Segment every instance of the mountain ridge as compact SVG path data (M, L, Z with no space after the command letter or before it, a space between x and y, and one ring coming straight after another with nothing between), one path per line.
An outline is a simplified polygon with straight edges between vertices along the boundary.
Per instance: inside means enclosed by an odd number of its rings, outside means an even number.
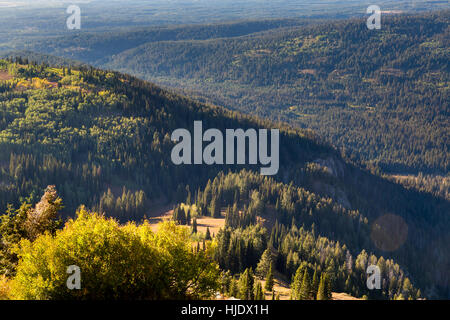
M276 179L288 185L301 186L326 198L334 198L363 220L367 219L361 241L353 241L352 247L356 249L369 248L378 251L370 238L370 227L377 225L387 227L375 221L389 212L400 217L408 225L408 237L404 245L392 255L403 264L408 266L408 271L425 290L428 296L447 295L448 279L445 274L448 256L444 254L449 225L447 201L407 189L385 180L344 161L337 150L316 142L317 138L305 131L197 102L128 75L88 67L70 68L58 68L19 61L17 63L3 62L2 66L13 78L2 82L0 142L4 151L0 158L2 165L1 175L0 202L3 208L9 203L18 204L20 198L39 193L46 185L55 184L62 194L69 211L83 204L95 208L114 202L114 216L124 221L141 219L150 200L164 195L176 203L185 200L188 185L193 192L224 171L223 167L194 168L174 166L170 161L170 132L177 128L191 128L194 120L207 120L208 126L223 129L233 127L254 128L279 126L281 130L280 171ZM430 270L431 264L435 271L432 276L422 274L421 270ZM234 171L252 167L238 166L229 168ZM335 231L335 237L345 237L340 232ZM350 236L358 237L358 232L348 232ZM432 243L436 244L434 250L427 250ZM119 190L111 195L107 189ZM323 227L330 235L329 227ZM360 230L356 221L355 230Z
M366 30L364 19L312 22L300 26L279 28L269 25L267 30L237 37L214 38L214 30L222 26L208 25L191 27L213 36L207 40L183 38L183 31L178 30L179 38L161 38L112 55L100 47L94 48L94 55L103 57L99 66L133 74L164 86L184 90L185 93L228 108L288 122L295 126L312 129L327 141L343 150L347 157L370 168L377 168L386 173L430 173L445 175L449 169L448 147L445 142L448 137L448 81L449 77L448 52L448 29L445 23L450 11L445 10L426 14L386 16L381 31ZM92 63L98 60L89 58L90 43L99 37L94 36L88 41L76 41L68 36L65 41L49 42L39 50L47 50L76 58L82 58ZM77 52L78 48L86 48L87 51Z

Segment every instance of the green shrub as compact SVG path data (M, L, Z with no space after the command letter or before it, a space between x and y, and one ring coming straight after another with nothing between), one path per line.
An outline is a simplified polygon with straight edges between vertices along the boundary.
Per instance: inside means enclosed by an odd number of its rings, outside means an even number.
M206 252L194 253L191 247L188 230L169 222L162 224L156 234L152 232L148 222L138 226L132 222L122 226L115 220L106 218L98 214L81 209L77 214L77 218L66 223L65 227L53 236L48 233L40 236L33 242L24 239L21 243L18 254L20 258L16 276L12 281L12 297L18 299L181 299L210 297L217 290L219 273L218 267L209 258ZM81 269L81 289L68 290L67 279L72 275L67 273L67 268L73 264Z

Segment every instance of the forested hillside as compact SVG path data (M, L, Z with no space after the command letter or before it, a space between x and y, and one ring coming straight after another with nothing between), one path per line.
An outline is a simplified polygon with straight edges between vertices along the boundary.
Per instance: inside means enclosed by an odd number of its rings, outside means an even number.
M295 21L253 22L224 25L210 25L127 33L112 33L102 40L95 34L49 40L29 48L40 52L54 53L136 75L163 85L185 89L185 92L230 108L290 122L294 125L315 130L324 140L342 149L346 157L388 173L415 174L420 172L445 175L449 169L449 84L449 10L415 16L383 16L382 30L368 30L364 19L314 23L308 20L308 25L290 27ZM236 33L233 27L239 27L241 31Z
M207 120L209 127L225 128L239 122L241 128L269 126L267 122L196 102L161 89L153 85L128 76L89 68L75 70L70 68L54 68L42 65L14 63L2 62L2 99L1 140L3 152L1 156L4 192L1 197L2 206L13 199L28 195L34 191L39 194L42 186L55 179L60 180L62 185L57 188L64 194L71 195L65 204L73 210L81 203L92 205L102 197L101 190L107 191L106 185L115 193L128 194L128 190L145 191L145 198L154 199L166 195L172 200L177 189L185 190L178 184L189 181L195 188L220 169L213 166L203 168L186 168L173 165L170 158L173 143L169 136L176 128L192 128L194 120ZM285 147L280 152L285 156L282 162L289 163L294 158L302 163L313 160L323 154L338 154L329 147L317 143L303 133L285 126ZM133 207L137 207L144 201L133 201ZM192 169L198 174L192 176ZM125 218L130 219L128 211Z
M121 31L94 33L81 33L74 36L60 36L56 38L43 39L38 42L25 43L23 46L38 52L47 52L57 56L72 57L77 60L89 62L90 64L99 65L108 61L112 56L149 42L194 40L201 40L244 36L257 32L280 28L305 25L309 22L308 20L292 19L268 19L266 20L255 20L232 22L219 24L197 25L168 26L125 29Z
M301 266L297 280L305 278L305 266L312 279L313 269L317 270L316 279L326 270L323 281L357 296L368 295L360 281L362 267L368 258L390 271L380 298L417 298L416 288L420 288L424 297L448 297L448 265L449 205L448 201L410 190L376 176L344 161L336 150L318 141L307 132L194 101L127 75L85 67L76 68L39 65L19 59L15 62L1 60L0 111L0 182L0 212L8 212L5 224L22 211L34 205L47 185L54 185L64 202L63 217L72 216L81 204L125 222L131 220L140 221L157 200L175 204L188 200L196 203L202 214L216 216L223 210L227 211L227 229L217 236L218 248L227 246L222 239L227 234L236 239L256 228L257 217L269 216L273 223L264 225L266 235L260 237L267 243L235 265L224 265L219 250L216 257L220 266L235 273L255 265L268 244L278 251L276 270L288 278ZM251 172L254 166L174 166L169 157L174 144L170 139L171 132L179 127L192 130L193 120L202 120L210 128L280 128L280 171L274 178L268 179ZM336 248L333 257L327 258L329 252L321 247ZM232 259L239 259L239 253L231 251ZM346 258L347 270L341 269ZM299 245L306 238L310 244ZM236 175L242 169L250 170ZM403 271L393 262L392 257Z
M329 199L322 198L301 188L279 183L269 178L265 178L250 172L242 171L234 174L221 174L207 184L203 191L198 192L194 204L197 211L208 211L213 217L215 207L225 207L226 217L225 229L219 231L217 248L215 257L221 267L234 273L244 272L248 268L252 268L259 277L265 278L272 263L277 272L292 280L291 284L293 297L308 299L312 295L302 285L304 281L311 283L313 293L312 298L316 296L321 275L325 273L333 291L345 292L357 297L400 299L414 299L420 296L400 267L390 260L367 253L365 249L374 247L366 240L371 238L368 220L358 212L344 209ZM378 265L384 275L381 291L368 291L365 281L365 271L369 265Z
M162 26L180 26L184 27L188 24L200 24L222 23L226 21L251 20L263 20L269 17L277 19L284 18L300 19L315 18L338 18L359 16L368 6L372 4L370 0L331 0L326 2L310 0L305 1L289 0L270 1L266 0L162 0L127 0L126 5L121 0L93 0L80 2L80 7L83 15L82 31L66 29L66 20L68 16L64 13L69 5L67 1L51 0L25 0L19 1L7 0L0 3L0 51L5 50L23 49L28 44L36 40L41 41L49 37L53 37L79 35L85 32L96 33L96 37L100 34L113 31L120 34L127 33L132 29L148 29L149 25L158 28ZM386 9L404 12L419 12L442 9L448 7L447 1L437 0L378 0L377 4ZM117 42L121 46L125 41ZM80 51L88 48L82 47ZM145 41L151 41L150 37Z

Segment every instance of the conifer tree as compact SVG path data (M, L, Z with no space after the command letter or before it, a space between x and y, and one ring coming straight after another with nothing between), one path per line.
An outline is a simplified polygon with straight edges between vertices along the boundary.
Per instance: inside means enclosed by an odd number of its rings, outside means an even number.
M252 270L247 268L241 275L239 279L239 298L243 300L254 300L254 289L253 291L254 278Z
M187 211L186 218L186 223L189 227L191 224L191 215L190 211L192 210L188 209Z
M197 191L197 194L196 203L195 203L198 208L202 207L203 205L203 200L202 193L200 187L199 187Z
M185 225L186 223L186 215L184 210L179 206L178 206L174 208L173 213L173 220L177 222L177 223L181 225Z
M421 297L421 292L419 288L417 292L416 291L416 295L415 299L420 299Z
M229 290L230 292L230 287L232 280L231 272L229 271L225 271L227 272L222 272L221 283L221 291L219 291L223 294L228 294Z
M267 276L269 269L273 263L271 250L268 247L263 253L259 262L256 268L255 272L258 277L262 279Z
M311 283L309 274L306 268L305 268L303 276L303 279L299 295L299 299L302 300L309 300L311 297Z
M320 278L320 280L316 297L317 300L327 300L326 289L325 279L324 275L326 274L322 274Z
M233 278L231 281L229 290L228 295L231 297L237 297L239 294L238 285L236 279Z
M254 294L255 300L265 300L264 292L263 292L261 283L262 282L258 281L255 286L255 292Z
M219 200L217 196L214 196L211 202L210 209L210 215L214 218L220 218L220 205Z
M180 206L179 209L179 224L184 225L186 224L186 214L184 210Z
M325 274L324 279L325 277L326 291L326 296L327 300L331 300L332 298L332 285L330 276L326 273Z
M205 240L209 240L213 239L211 237L210 231L208 226L206 232L205 236Z
M197 219L195 218L193 219L192 228L192 233L195 234L197 233Z
M265 290L268 291L272 291L273 289L274 283L273 274L273 270L272 263L269 268L269 270L266 277Z
M292 299L297 300L301 299L300 298L300 292L303 280L303 271L302 267L299 267L296 272L292 282L292 288L291 295Z
M178 217L178 207L174 207L172 217L173 221L178 222L179 218Z
M240 197L238 189L236 189L234 195L234 201L232 201L236 204L238 201L239 203Z
M315 268L312 283L312 288L311 295L315 300L317 295L317 294L320 280L317 272L317 268Z

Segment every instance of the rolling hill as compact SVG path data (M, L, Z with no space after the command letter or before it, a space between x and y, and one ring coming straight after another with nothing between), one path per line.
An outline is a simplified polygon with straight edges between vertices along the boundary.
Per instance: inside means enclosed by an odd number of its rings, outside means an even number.
M449 116L448 112L449 50L448 10L418 15L384 15L382 30L368 30L363 19L339 20L270 20L239 22L225 24L151 28L124 32L95 33L49 39L29 44L28 48L37 52L54 54L135 75L164 86L177 88L194 97L240 111L287 122L295 126L314 130L324 140L341 149L345 157L376 171L401 175L423 173L446 175L449 170Z
M0 65L0 144L2 152L0 156L0 209L5 212L8 202L16 207L23 201L34 203L47 185L55 185L64 200L66 216L70 216L82 204L124 221L139 221L156 201L178 204L189 198L205 213L236 206L243 215L230 212L227 227L217 238L220 248L227 248L227 237L249 244L244 239L252 239L261 244L270 242L279 252L279 269L289 275L304 262L306 268L319 267L332 272L337 287L359 297L367 291L361 279L368 261L373 260L392 271L380 294L382 298L416 297L417 293L411 284L420 289L425 297L448 297L449 283L448 267L449 203L442 199L404 188L358 167L342 158L337 150L322 142L309 132L228 110L209 104L201 103L125 74L86 67L61 67L32 63L20 58L15 62L3 60ZM194 120L201 120L211 128L280 128L280 170L276 176L269 178L260 176L253 166L176 166L169 160L173 143L169 137L176 128L192 129ZM218 251L216 258L223 268L242 273L242 266L254 266L265 246L253 247L255 255L246 255L242 265L223 265L223 251ZM252 219L273 216L273 230L266 230ZM310 246L300 246L307 239L312 242Z

